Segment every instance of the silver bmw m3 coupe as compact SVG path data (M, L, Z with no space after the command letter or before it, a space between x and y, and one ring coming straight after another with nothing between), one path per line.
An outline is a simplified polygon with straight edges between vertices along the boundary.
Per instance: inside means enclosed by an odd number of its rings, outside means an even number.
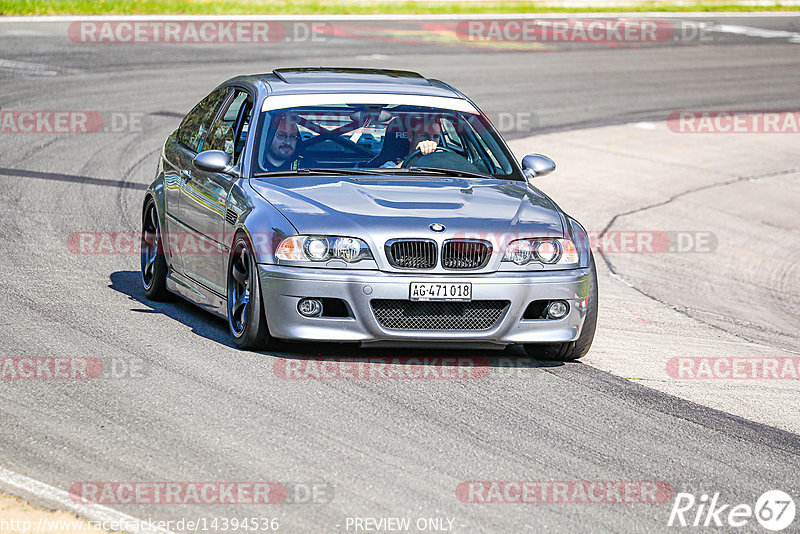
M406 71L339 68L294 68L229 79L196 105L165 142L154 183L146 191L142 215L141 275L146 297L160 301L176 294L227 320L237 347L264 350L275 339L311 342L348 342L366 345L493 347L521 344L533 358L575 360L590 350L597 318L597 276L586 230L533 185L534 178L553 171L556 165L543 155L528 155L518 165L500 135L472 101L446 83Z

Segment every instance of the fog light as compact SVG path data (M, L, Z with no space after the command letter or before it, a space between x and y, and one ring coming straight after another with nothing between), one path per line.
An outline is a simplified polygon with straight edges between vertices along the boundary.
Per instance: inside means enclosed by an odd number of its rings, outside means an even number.
M560 319L566 316L569 310L568 302L563 301L559 300L558 301L554 301L548 306L547 311L547 317L550 319Z
M300 314L307 317L317 317L321 315L323 309L322 302L317 299L306 298L300 300L297 307Z

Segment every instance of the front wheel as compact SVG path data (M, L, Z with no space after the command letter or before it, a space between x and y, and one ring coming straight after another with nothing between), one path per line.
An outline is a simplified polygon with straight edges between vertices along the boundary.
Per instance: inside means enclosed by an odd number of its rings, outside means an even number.
M525 344L524 347L528 355L538 360L563 361L574 361L585 355L591 346L596 328L598 309L598 293L597 272L593 256L591 260L589 305L581 333L577 340L565 343L547 344Z
M229 329L237 347L247 350L255 350L266 349L270 344L272 340L268 330L263 304L257 265L250 242L245 233L240 232L235 237L229 260L227 288L227 310Z
M162 236L156 204L151 198L147 203L143 213L143 219L141 239L141 262L141 278L146 297L153 301L163 301L170 300L171 295L166 287L167 265L163 250Z

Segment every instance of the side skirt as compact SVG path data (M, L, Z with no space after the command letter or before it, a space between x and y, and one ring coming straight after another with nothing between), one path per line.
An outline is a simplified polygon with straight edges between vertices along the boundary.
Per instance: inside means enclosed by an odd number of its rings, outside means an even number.
M213 291L192 279L186 277L170 269L166 279L167 290L177 294L201 308L223 319L227 319L227 299L223 296Z

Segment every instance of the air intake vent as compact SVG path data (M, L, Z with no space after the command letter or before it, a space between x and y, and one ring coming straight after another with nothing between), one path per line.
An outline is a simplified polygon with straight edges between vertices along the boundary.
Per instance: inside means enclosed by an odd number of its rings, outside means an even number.
M226 212L226 222L232 225L236 224L238 219L238 215L232 210L228 209Z
M381 326L388 329L411 330L487 330L495 326L507 308L508 301L435 302L421 302L405 300L371 300L371 306L377 320Z
M430 269L436 266L437 246L434 240L427 240L397 239L388 241L385 245L386 255L390 264L395 267L405 269Z
M442 266L447 269L479 269L483 267L488 263L492 249L491 244L485 241L475 240L450 240L443 243L442 254Z

